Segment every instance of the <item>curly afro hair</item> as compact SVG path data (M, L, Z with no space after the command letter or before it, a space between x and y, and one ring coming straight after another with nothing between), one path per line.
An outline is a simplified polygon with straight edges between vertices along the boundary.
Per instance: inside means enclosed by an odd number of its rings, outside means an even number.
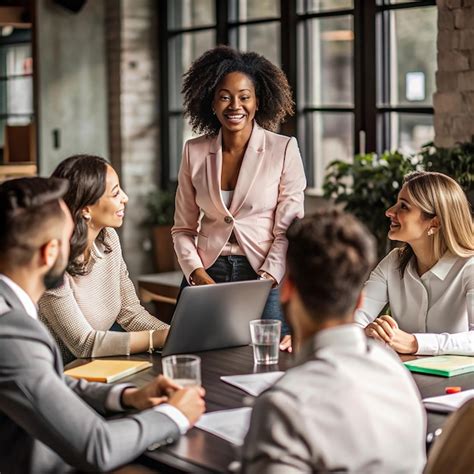
M204 53L195 61L184 75L183 87L185 115L189 120L194 132L211 135L217 134L221 126L217 118L212 112L212 104L216 87L226 75L232 72L240 72L247 75L252 81L255 87L256 96L259 101L259 108L254 117L260 126L274 132L286 117L294 114L294 104L291 90L286 77L282 70L264 57L254 52L240 52L228 46L219 46Z

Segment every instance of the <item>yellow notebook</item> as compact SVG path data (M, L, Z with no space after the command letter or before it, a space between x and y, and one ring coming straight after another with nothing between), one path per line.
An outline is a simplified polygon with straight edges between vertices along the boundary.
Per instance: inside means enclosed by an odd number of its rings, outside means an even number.
M110 383L148 368L152 366L151 362L134 360L95 360L91 362L65 371L65 374L78 379L85 379L89 381Z

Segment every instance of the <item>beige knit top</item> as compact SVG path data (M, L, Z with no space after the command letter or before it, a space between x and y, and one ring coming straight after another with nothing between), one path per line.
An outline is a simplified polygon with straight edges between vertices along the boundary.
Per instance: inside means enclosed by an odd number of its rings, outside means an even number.
M106 240L112 251L106 254L101 244L94 245L91 254L90 272L86 275L73 277L66 273L63 284L60 288L47 291L39 301L39 317L48 327L60 346L64 362L67 363L76 358L98 357L130 354L130 336L128 332L167 328L166 324L150 314L141 306L133 284L129 277L126 265L123 259L118 235L114 229L106 228ZM127 332L111 331L111 327L115 322L119 323Z

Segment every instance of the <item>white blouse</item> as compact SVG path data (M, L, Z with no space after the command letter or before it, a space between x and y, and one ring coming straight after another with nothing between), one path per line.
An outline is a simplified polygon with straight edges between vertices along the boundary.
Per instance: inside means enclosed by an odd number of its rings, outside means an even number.
M222 200L227 209L229 209L231 204L234 192L234 190L222 190L221 188L221 194Z
M417 339L419 355L434 355L449 354L474 355L474 257L468 258L457 257L447 252L432 268L420 277L416 271L414 258L409 262L405 270L404 277L400 277L398 249L395 249L384 258L371 274L365 285L365 299L362 308L356 312L356 323L364 327L374 320L387 303L389 303L392 316L403 331L414 334Z

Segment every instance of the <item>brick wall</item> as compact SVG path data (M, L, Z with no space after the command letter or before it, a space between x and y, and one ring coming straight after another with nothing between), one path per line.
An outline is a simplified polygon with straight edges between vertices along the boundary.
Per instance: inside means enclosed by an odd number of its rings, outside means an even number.
M438 10L438 70L436 76L437 91L434 95L435 125L435 142L437 146L446 147L452 147L458 142L470 141L474 133L474 0L437 0Z
M151 252L145 250L149 235L147 230L141 224L144 218L144 201L147 194L159 180L159 129L158 125L159 111L159 80L157 66L157 46L158 38L156 10L156 1L149 0L107 0L111 9L108 13L107 23L108 67L109 83L110 158L121 178L121 184L129 198L124 225L121 232L121 240L124 256L132 278L152 271Z

